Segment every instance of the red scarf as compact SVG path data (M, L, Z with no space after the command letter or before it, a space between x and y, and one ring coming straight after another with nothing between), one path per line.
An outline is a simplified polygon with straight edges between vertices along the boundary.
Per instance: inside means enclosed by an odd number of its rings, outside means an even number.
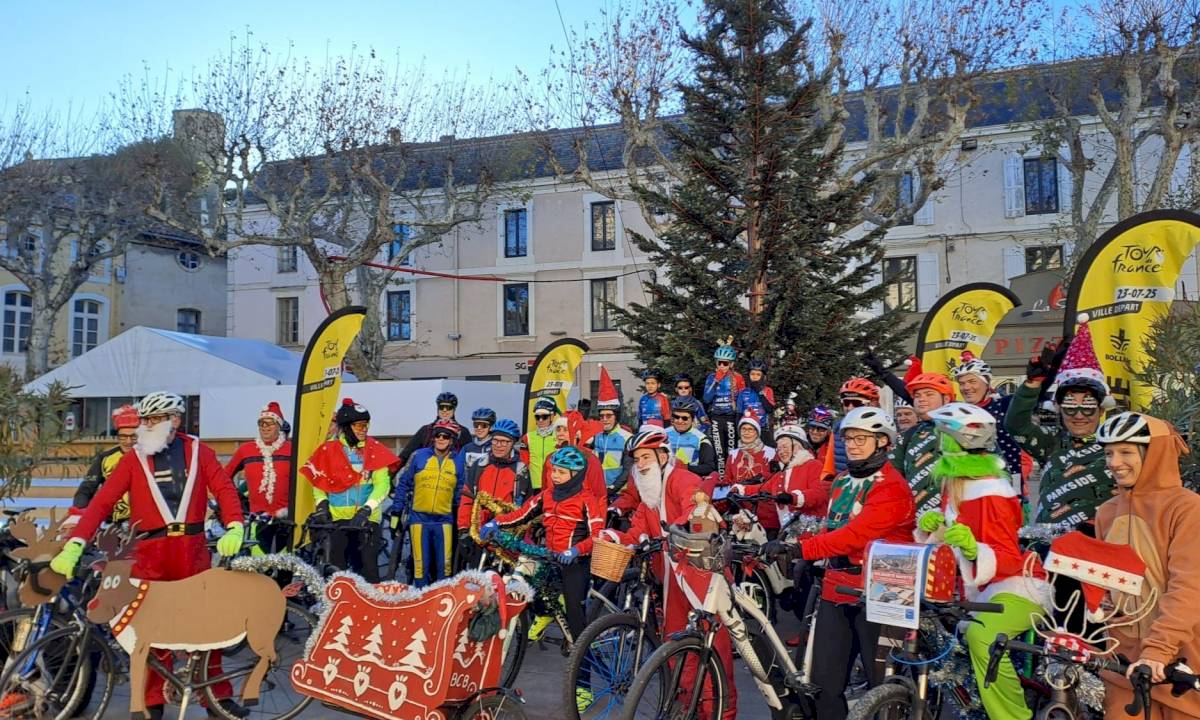
M390 450L373 438L368 437L360 449L363 459L363 466L361 472L355 470L346 455L345 448L340 439L329 440L320 446L300 470L314 487L328 494L336 494L362 483L376 470L387 467L400 461Z

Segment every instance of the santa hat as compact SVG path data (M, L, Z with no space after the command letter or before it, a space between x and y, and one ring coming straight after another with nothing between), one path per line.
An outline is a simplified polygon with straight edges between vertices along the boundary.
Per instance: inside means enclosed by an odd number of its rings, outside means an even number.
M137 408L131 405L126 404L119 407L112 412L112 422L113 426L116 430L136 428L140 425L140 419Z
M757 432L761 433L761 425L753 412L748 410L739 420L738 424L739 430L742 425L748 424L753 426Z
M921 359L915 355L911 355L905 360L904 365L907 369L903 379L904 384L906 385L919 375L923 373L923 367Z
M1118 592L1136 596L1141 594L1144 578L1145 564L1131 546L1111 543L1074 531L1054 540L1043 564L1047 572L1067 576L1080 581L1089 621L1098 621L1104 617L1099 608L1105 594L1110 591Z
M282 427L284 423L283 413L279 404L275 401L271 401L260 410L258 420L266 419L274 421L278 426Z
M1095 352L1086 312L1078 316L1079 326L1070 344L1057 373L1054 397L1058 400L1063 389L1069 387L1090 388L1103 395L1100 399L1104 407L1111 407L1115 404Z
M601 364L596 408L620 408L620 399L616 388L611 378L606 369Z

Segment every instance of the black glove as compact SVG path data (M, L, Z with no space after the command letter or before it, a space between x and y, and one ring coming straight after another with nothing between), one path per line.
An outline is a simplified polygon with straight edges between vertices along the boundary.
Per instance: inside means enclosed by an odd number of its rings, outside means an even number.
M779 504L793 504L795 497L789 493L782 492L775 495L775 501Z
M309 517L309 521L313 523L322 524L331 522L331 514L328 501L324 500L319 502Z
M350 528L361 530L365 530L369 528L371 524L371 517L372 509L366 506L358 508L355 514L350 520L346 521L346 525Z
M1052 344L1046 344L1039 355L1031 356L1027 364L1025 376L1027 381L1032 382L1044 382L1052 372L1053 364L1053 358L1055 354L1056 347Z
M888 371L882 362L874 355L872 351L869 350L861 356L861 360L865 366L873 371L878 375L885 375Z
M799 546L794 543L780 540L772 540L763 546L763 557L771 559L782 557L793 558L797 556L800 550Z

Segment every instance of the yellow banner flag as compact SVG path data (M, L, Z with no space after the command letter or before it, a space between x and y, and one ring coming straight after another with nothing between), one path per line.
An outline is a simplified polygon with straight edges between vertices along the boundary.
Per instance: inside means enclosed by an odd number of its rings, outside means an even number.
M328 438L330 426L337 408L342 377L342 361L350 345L359 333L367 310L360 306L350 306L330 314L315 331L304 353L297 383L294 408L290 486L290 514L298 529L314 508L312 488L307 479L297 471Z
M573 338L563 338L552 343L545 348L530 367L529 378L526 384L524 408L525 429L534 427L533 406L539 398L549 398L555 401L560 413L566 411L568 397L574 385L576 370L589 347L581 341Z
M1091 245L1076 270L1068 293L1063 336L1073 336L1079 313L1087 313L1095 352L1112 394L1118 405L1136 410L1148 407L1153 390L1134 381L1134 374L1143 368L1147 360L1146 343L1151 325L1169 311L1182 267L1200 241L1200 216L1186 211L1158 210L1136 215L1114 226Z
M959 362L962 352L968 350L983 360L983 352L997 326L1007 313L1021 304L1020 299L1009 289L997 284L980 282L964 285L954 289L941 297L926 314L918 336L916 354L920 358L924 372L936 372L951 376L951 371Z

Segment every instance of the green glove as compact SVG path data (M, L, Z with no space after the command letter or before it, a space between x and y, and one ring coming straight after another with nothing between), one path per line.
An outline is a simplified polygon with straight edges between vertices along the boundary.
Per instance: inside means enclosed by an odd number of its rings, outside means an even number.
M928 511L919 518L918 527L922 532L929 533L935 532L946 523L943 513L939 511Z
M963 556L969 560L974 561L978 555L978 544L969 526L957 523L948 528L944 535L944 541L947 545L961 549Z
M73 577L75 570L84 551L85 542L77 538L73 538L67 542L63 548L50 562L50 569L68 579Z
M244 538L243 524L240 522L233 522L228 525L225 533L217 542L217 550L218 554L224 557L228 557L236 555L240 550L242 546Z

